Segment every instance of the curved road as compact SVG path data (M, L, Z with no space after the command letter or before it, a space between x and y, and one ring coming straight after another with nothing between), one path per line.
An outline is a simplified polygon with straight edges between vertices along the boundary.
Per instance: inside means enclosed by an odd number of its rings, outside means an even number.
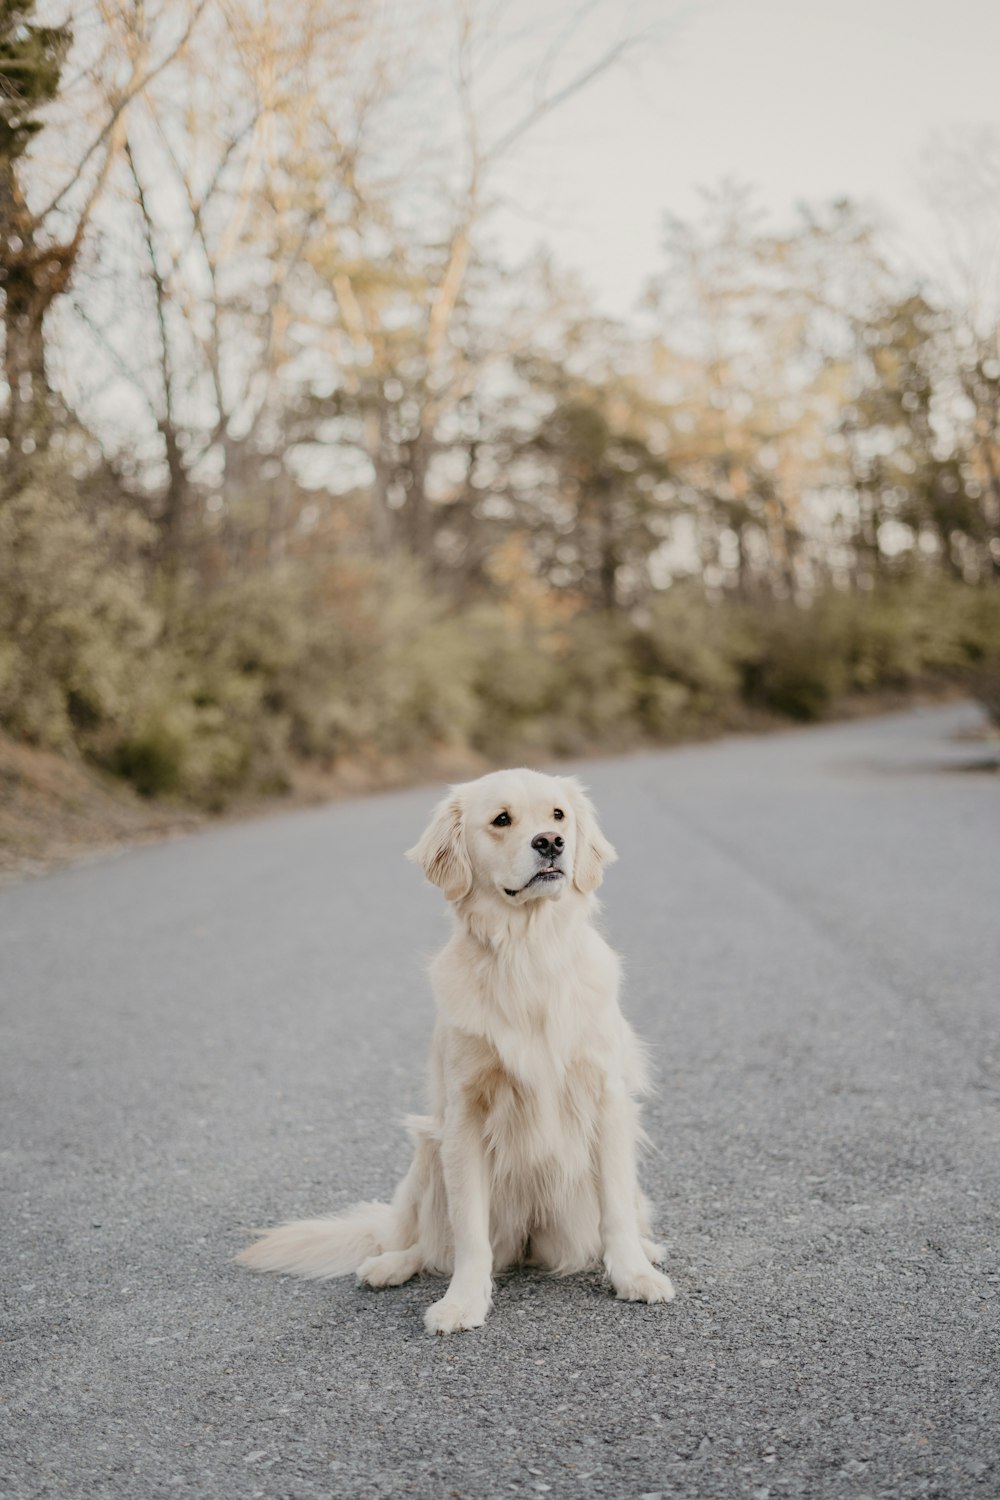
M418 1104L432 1009L421 965L447 930L440 898L399 855L419 834L434 790L409 791L210 831L0 892L3 1341L0 1345L0 1496L297 1500L313 1497L630 1497L993 1500L1000 1492L1000 1023L1000 777L974 770L976 710L954 705L837 726L589 764L583 771L622 859L605 881L605 929L627 959L627 1010L653 1048L659 1079L645 1116L655 1146L643 1173L667 1241L678 1300L668 1308L618 1305L594 1276L553 1283L529 1272L504 1277L486 1329L444 1341L424 1334L420 1315L439 1291L430 1281L376 1294L347 1281L321 1285L251 1277L230 1265L242 1228L389 1193L408 1156L397 1118Z

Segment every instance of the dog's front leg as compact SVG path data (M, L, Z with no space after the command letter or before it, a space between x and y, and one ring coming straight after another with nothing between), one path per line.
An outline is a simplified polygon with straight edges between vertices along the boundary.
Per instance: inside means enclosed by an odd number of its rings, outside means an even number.
M621 1085L608 1083L602 1104L599 1144L599 1180L602 1247L605 1267L619 1298L632 1301L663 1302L673 1299L674 1290L670 1280L652 1266L644 1251L639 1228L636 1148L637 1124L635 1104Z
M441 1145L441 1159L454 1244L454 1271L446 1295L429 1308L424 1319L428 1331L443 1334L482 1326L492 1299L492 1258L488 1169L479 1120L465 1104L457 1101L446 1110Z

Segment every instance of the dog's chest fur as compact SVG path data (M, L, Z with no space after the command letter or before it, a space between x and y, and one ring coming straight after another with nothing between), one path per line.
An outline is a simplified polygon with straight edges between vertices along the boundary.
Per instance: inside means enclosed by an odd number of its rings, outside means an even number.
M603 1080L597 1063L581 1055L563 1066L554 1062L549 1070L538 1066L538 1057L531 1077L509 1071L497 1053L485 1050L482 1063L470 1085L495 1174L515 1178L527 1173L577 1180L590 1169Z
M474 953L460 940L435 963L434 976L439 1005L439 1044L442 1082L445 1074L462 1090L483 1135L494 1175L512 1180L531 1178L578 1180L592 1170L595 1135L607 1069L621 1064L621 1020L616 1001L617 958L593 929L580 926L575 943L515 949L502 954Z

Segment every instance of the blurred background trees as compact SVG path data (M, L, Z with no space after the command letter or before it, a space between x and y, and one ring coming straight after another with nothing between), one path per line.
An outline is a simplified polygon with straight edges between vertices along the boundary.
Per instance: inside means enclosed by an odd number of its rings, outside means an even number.
M849 202L813 207L776 232L742 186L718 188L695 221L666 220L662 268L628 324L595 317L575 282L541 255L515 266L498 255L493 230L500 167L548 114L617 60L621 46L562 68L560 32L539 37L536 73L514 97L495 84L503 41L492 6L264 0L99 0L82 25L40 23L29 0L0 0L0 266L5 382L0 398L0 722L12 735L84 754L139 786L218 806L237 790L282 787L297 759L405 755L453 743L503 758L694 735L772 715L818 717L845 695L977 677L994 695L1000 654L1000 388L998 309L984 294L978 203L956 197L948 164L937 169L957 264L933 289L889 257L875 226ZM976 149L976 172L1000 205L1000 149Z

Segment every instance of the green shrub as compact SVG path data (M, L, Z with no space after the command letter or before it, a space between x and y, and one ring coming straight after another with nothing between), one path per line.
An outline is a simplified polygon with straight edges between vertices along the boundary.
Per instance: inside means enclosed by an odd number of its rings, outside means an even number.
M550 635L534 621L517 619L492 606L482 606L473 611L466 624L476 652L471 686L475 699L475 719L470 741L474 748L495 758L523 759L550 754L563 679Z
M930 674L952 672L962 664L963 652L956 630L955 602L952 590L915 580L905 580L858 599L845 598L840 608L847 621L844 654L849 673L849 685L860 691L890 688L904 690Z
M806 722L821 718L849 685L846 652L849 630L848 619L836 596L825 596L808 609L790 603L770 606L753 617L754 639L748 646L743 665L743 689L747 702L796 721Z
M433 599L412 576L394 591L380 615L380 635L365 677L354 682L353 696L359 718L371 721L371 737L380 750L393 754L411 753L433 745L466 744L474 737L478 704L475 683L479 653L476 637L464 620L451 616L446 601Z
M962 591L957 631L965 666L960 678L970 693L982 706L993 724L1000 729L1000 586Z
M843 694L906 689L934 679L962 682L1000 723L1000 588L968 586L940 577L895 579L866 596L827 591L807 608L789 603L757 606L707 598L699 585L678 585L655 597L639 618L532 603L533 615L492 601L461 605L403 561L387 566L358 556L289 563L208 588L193 576L176 580L167 598L147 560L153 534L145 522L105 504L99 522L89 517L65 472L48 462L29 487L0 506L0 724L15 736L82 753L128 779L141 792L219 808L239 793L281 790L289 784L296 758L332 762L344 756L416 757L437 747L471 747L492 760L527 760L696 736L746 721L749 709L803 722L830 714Z
M39 468L32 484L0 504L0 724L14 736L61 750L73 746L94 754L127 723L158 638L159 613L150 600L140 551L149 539L149 528L138 518L110 510L94 522L78 508L70 481L53 465Z
M589 748L608 750L625 747L636 739L640 685L631 652L634 631L624 618L604 612L576 615L554 643L555 684L546 712L549 747L555 754L582 754Z
M637 708L642 729L659 739L679 738L738 722L743 661L750 646L739 612L723 603L713 604L699 587L681 583L653 600L643 626L635 634L633 652L640 679Z
M182 788L185 756L185 739L161 719L152 721L124 739L116 748L111 757L111 764L116 772L131 783L144 796L153 797L175 793Z

